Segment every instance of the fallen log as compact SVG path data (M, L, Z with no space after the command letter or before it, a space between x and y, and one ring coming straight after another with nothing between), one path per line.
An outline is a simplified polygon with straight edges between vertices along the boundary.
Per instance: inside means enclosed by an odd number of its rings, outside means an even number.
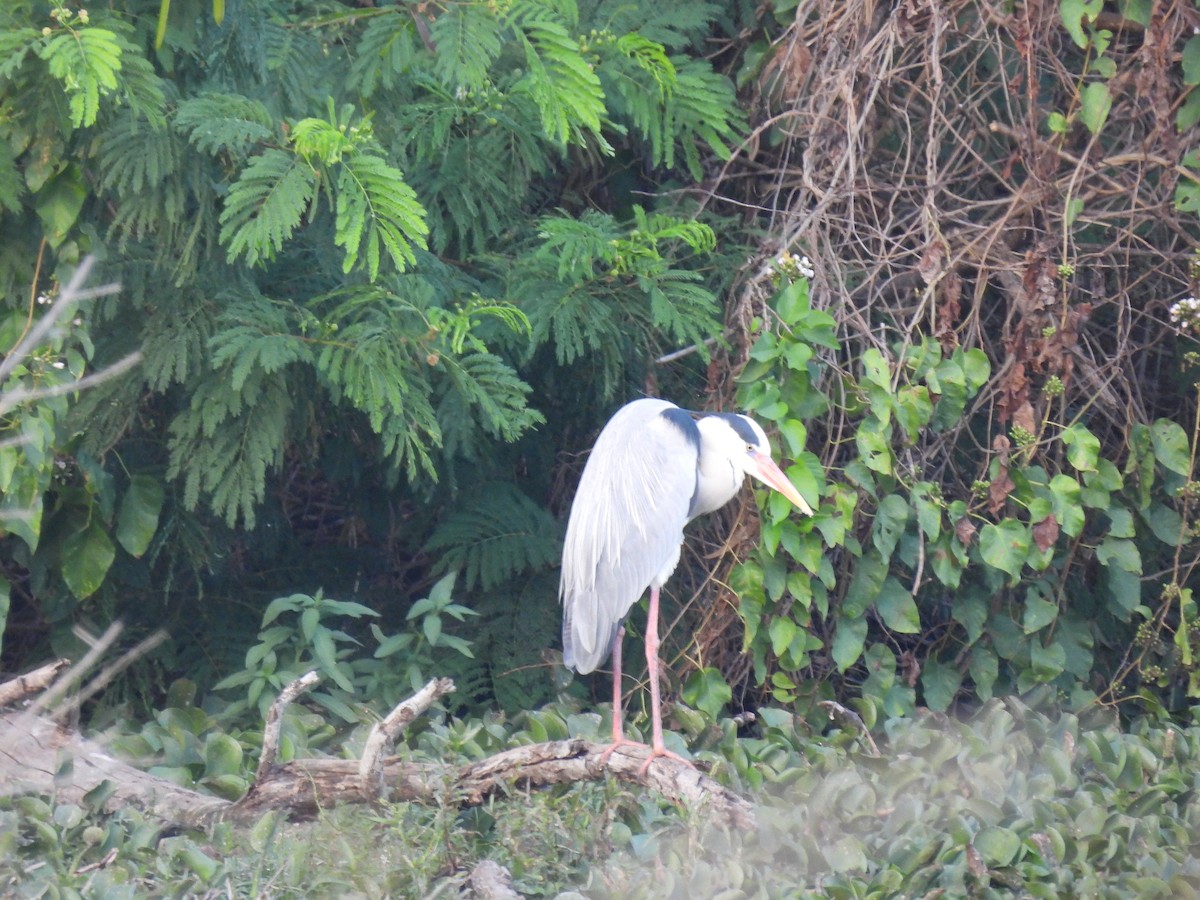
M477 805L512 792L600 779L608 775L655 792L679 804L704 808L735 827L750 827L754 819L752 805L689 765L659 756L641 771L650 749L635 745L623 746L605 757L606 745L577 739L518 746L471 764L455 767L382 755L403 728L455 687L448 679L436 679L397 706L372 732L361 760L310 758L277 763L269 726L254 783L242 799L231 801L199 793L152 775L113 757L102 745L40 713L21 710L0 714L0 795L52 793L66 802L83 803L85 795L104 785L110 810L131 804L161 820L178 826L206 828L220 821L251 823L272 810L296 820L314 817L319 810L342 804L374 803L380 801ZM316 680L305 675L283 691L268 716L268 724L280 720L284 706Z

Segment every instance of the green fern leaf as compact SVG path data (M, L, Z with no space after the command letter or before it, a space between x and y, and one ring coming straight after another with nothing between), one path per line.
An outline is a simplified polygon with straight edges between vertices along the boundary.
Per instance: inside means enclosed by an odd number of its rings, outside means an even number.
M12 213L16 213L20 211L26 190L25 180L17 166L11 147L8 142L0 142L0 206Z
M430 38L437 50L432 59L432 72L440 82L453 90L462 92L478 90L488 84L490 67L502 49L501 22L481 4L471 3L456 3L437 16L430 27Z
M152 129L132 114L122 112L99 135L95 145L101 189L114 192L122 199L144 192L158 189L167 178L177 171L181 154L176 136L164 129Z
M147 57L135 31L121 20L112 20L116 30L116 39L121 51L120 88L127 108L135 116L144 120L154 129L160 129L167 124L165 87L166 83L157 73L153 64Z
M175 383L181 384L197 376L208 363L208 342L215 328L210 294L188 290L175 293L173 299L174 303L170 314L155 313L147 317L141 336L143 357L141 371L150 390L162 392Z
M349 86L365 97L371 97L379 87L390 90L396 86L401 75L407 72L412 65L419 45L415 39L412 18L407 12L392 8L385 14L374 17L367 25L357 46L349 77Z
M0 78L11 79L22 66L27 56L37 48L37 44L41 39L41 33L31 28L0 29Z
M382 253L385 249L398 271L416 263L413 245L425 249L428 230L425 210L418 201L415 192L405 183L401 172L378 157L365 153L353 153L341 165L338 187L335 244L345 248L343 271L349 273L358 260L360 252L364 253L369 277L373 281L377 278Z
M262 103L241 95L210 92L181 102L174 113L174 126L187 136L190 143L202 152L214 155L225 152L239 158L246 156L253 150L275 139L274 125L271 115Z
M680 270L670 270L661 274L655 279L643 279L643 285L649 295L652 324L656 329L682 344L696 344L704 355L704 342L718 332L720 307L714 294L699 283L701 279L697 273Z
M625 0L603 0L594 7L591 17L592 22L601 22L613 34L624 35L635 32L654 43L677 50L695 45L709 37L711 25L719 16L728 14L726 5L702 0L657 0L653 3L630 3Z
M50 75L60 82L69 99L71 121L74 127L89 127L94 123L98 114L101 93L115 91L118 87L117 74L123 64L121 43L113 31L96 27L81 27L53 35L37 52L47 62Z
M232 263L243 254L247 264L253 266L261 260L272 259L299 224L306 208L314 202L317 183L314 171L299 158L282 150L272 149L254 158L231 188L220 218L220 241L227 246L227 260Z
M527 407L526 403L531 388L519 378L514 370L498 357L488 352L472 352L460 357L444 356L439 367L444 369L453 388L462 398L467 409L473 412L483 429L492 435L508 442L514 441L529 428L545 420L540 413Z
M289 332L289 325L284 306L257 295L225 310L220 319L220 324L224 326L210 341L213 365L227 369L233 390L241 390L248 378L258 370L271 375L296 362L311 362L310 345Z
M434 532L424 549L428 552L440 555L436 571L461 571L466 589L478 587L489 590L519 575L531 574L557 565L562 545L559 525L549 513L509 483L492 483L479 486L472 491L473 501L464 507L457 507Z
M232 390L225 370L218 370L195 391L188 409L176 416L170 426L168 478L184 477L184 505L195 510L202 495L211 507L232 529L241 519L247 529L254 529L257 509L265 495L267 469L281 466L292 399L288 381L280 372L270 374L257 369L238 390Z
M694 59L676 61L677 77L676 89L667 100L664 119L667 133L673 134L683 153L685 164L691 176L699 182L703 175L698 144L702 142L720 159L728 159L730 155L729 143L735 142L745 123L744 115L739 109L731 82L724 76L714 71L706 61ZM663 162L668 168L674 165L673 144L667 143Z
M429 449L441 445L441 432L437 417L429 401L429 387L417 361L410 356L407 345L397 339L398 330L385 319L366 315L363 320L339 329L339 342L324 346L317 360L318 370L338 400L344 400L367 416L369 427L381 437L383 454L414 483L423 475L437 479Z
M586 210L578 219L560 215L543 218L539 223L539 235L543 243L535 254L543 262L557 261L557 277L561 279L592 278L598 263L606 267L613 262L615 245L622 233L612 215L594 210Z
M599 78L582 54L578 44L559 23L548 21L526 21L518 33L524 51L528 71L513 88L514 93L526 93L539 108L543 130L548 139L562 147L572 143L585 143L585 135L599 142L604 153L612 150L601 136L602 118L605 114L604 94Z

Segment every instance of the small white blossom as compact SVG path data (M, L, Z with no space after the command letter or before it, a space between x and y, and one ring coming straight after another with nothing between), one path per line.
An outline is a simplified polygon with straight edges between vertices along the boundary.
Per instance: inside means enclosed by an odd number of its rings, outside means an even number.
M1200 334L1200 300L1193 296L1189 296L1178 301L1170 307L1168 313L1170 321L1182 330L1189 330Z

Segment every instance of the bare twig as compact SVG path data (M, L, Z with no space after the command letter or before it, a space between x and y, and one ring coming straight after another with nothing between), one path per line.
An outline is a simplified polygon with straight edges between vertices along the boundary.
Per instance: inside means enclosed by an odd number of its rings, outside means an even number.
M254 781L255 787L266 781L276 765L284 711L300 695L319 682L320 678L316 671L309 671L285 686L270 707L264 727L262 746Z
M416 694L398 704L385 718L374 725L369 734L360 761L359 775L364 796L379 796L383 789L382 779L384 754L388 752L399 734L414 720L442 697L454 691L456 687L451 679L432 679Z

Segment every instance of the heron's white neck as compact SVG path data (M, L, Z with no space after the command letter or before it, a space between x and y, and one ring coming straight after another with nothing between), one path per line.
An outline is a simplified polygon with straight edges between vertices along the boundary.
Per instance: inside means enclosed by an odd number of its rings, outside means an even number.
M691 514L691 518L720 509L735 496L745 480L746 472L740 461L745 455L745 444L723 420L710 417L698 419L697 424L700 436L697 491Z

